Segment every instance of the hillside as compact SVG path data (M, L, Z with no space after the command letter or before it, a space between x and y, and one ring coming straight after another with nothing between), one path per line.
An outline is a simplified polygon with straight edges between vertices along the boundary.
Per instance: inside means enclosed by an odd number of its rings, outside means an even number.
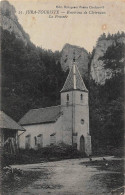
M1 45L2 49L2 67L1 71L2 75L2 110L6 113L11 116L18 121L28 110L32 108L43 107L60 104L60 91L63 85L66 78L67 72L65 73L62 71L60 63L56 63L55 54L53 52L44 50L40 48L37 48L28 43L27 42L27 46L21 39L17 39L14 33L11 33L6 30L1 29L1 33L2 41Z
M26 33L25 32L22 27L19 23L16 14L15 16L16 11L14 7L7 1L1 1L1 20L2 28L5 30L9 31L11 33L13 32L15 34L16 38L18 38L22 40L26 45L30 40L30 38L28 34Z
M61 61L60 59L61 65L63 70L65 71L69 68L71 68L74 56L75 54L76 63L78 66L80 72L83 77L83 78L88 76L88 70L89 56L88 52L83 48L76 46L68 44L65 44L61 52Z
M50 50L45 50L41 48L35 46L30 40L29 35L27 35L19 23L17 18L15 14L15 9L8 1L3 1L1 4L2 21L1 34L1 43L2 53L1 51L2 59L2 66L1 70L2 84L2 94L1 109L17 121L31 108L43 107L60 104L59 94L59 90L60 91L65 80L67 73L62 72L61 66L59 62L60 54L58 51L54 53Z
M75 51L76 62L84 79L86 85L89 90L90 127L92 138L93 151L108 147L118 147L123 145L124 125L124 76L125 54L125 33L119 33L107 36L103 34L98 38L97 43L90 56L85 49L77 46L73 46L69 44L64 45L63 50L54 52L37 47L31 42L29 36L25 32L19 23L15 13L15 9L7 2L2 4L2 14L1 41L2 69L1 67L2 89L2 94L1 109L7 114L17 121L30 109L55 105L60 104L60 91L64 83L73 59L73 52Z
M120 33L112 35L109 34L106 38L106 36L105 34L101 35L97 41L96 47L95 47L93 51L93 55L92 59L91 64L90 74L92 78L96 83L100 84L104 84L106 80L112 78L113 72L109 67L105 68L105 64L103 60L103 57L108 50L109 48L114 47L119 47L120 44L125 44L125 35L123 31L120 35ZM125 60L125 58L123 59L121 55L121 59L118 60ZM116 54L117 56L117 53Z
M100 36L98 40L97 45L93 51L91 58L91 69L92 71L93 66L95 62L100 69L93 69L95 71L95 75L91 71L91 74L91 77L89 85L89 90L90 94L89 98L90 108L90 128L93 141L93 146L96 151L100 148L104 148L105 151L112 150L112 147L116 147L123 146L124 140L124 77L125 55L125 44L124 42L125 38L125 32L119 33L112 35L104 36L104 34ZM101 51L102 48L104 48L104 42L105 44L105 53L103 49L101 53L96 51ZM98 43L102 43L101 47ZM106 73L110 73L107 77ZM97 77L94 77L96 74Z

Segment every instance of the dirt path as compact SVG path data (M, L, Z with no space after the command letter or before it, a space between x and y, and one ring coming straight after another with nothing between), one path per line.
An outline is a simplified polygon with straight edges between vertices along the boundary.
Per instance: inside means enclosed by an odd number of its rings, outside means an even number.
M19 191L15 192L15 195L46 195L50 194L55 195L110 195L111 193L110 194L111 189L107 186L107 182L110 182L110 177L108 177L112 174L116 175L118 173L106 171L100 171L95 167L86 166L81 164L83 162L88 161L88 159L72 159L70 160L66 160L54 162L41 163L37 164L27 165L20 165L12 166L18 168L19 168L23 170L41 171L46 170L47 175L43 176L42 176L37 180L25 188L24 188ZM106 159L110 160L114 158L113 157L109 157ZM96 158L93 160L99 160L103 158L101 158ZM105 179L109 179L106 183Z

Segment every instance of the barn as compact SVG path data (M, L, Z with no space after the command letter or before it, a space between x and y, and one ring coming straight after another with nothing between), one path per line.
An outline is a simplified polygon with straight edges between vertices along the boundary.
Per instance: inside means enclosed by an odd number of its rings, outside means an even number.
M0 111L0 148L2 149L3 147L8 151L6 152L15 153L18 148L18 139L20 134L22 134L22 132L25 132L25 129L16 122L10 117L2 111Z

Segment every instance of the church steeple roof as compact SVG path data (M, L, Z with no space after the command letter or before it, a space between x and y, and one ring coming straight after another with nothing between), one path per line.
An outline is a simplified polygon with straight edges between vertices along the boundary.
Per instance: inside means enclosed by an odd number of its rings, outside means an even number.
M67 78L61 91L62 92L64 92L74 90L79 90L83 91L88 92L88 91L84 83L80 73L77 66L75 62L75 59L73 59L73 64L72 68L71 68Z

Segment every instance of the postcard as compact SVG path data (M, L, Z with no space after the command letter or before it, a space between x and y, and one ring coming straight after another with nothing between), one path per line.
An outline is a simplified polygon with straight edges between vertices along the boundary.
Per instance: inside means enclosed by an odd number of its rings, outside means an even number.
M124 79L125 54L125 0L59 0L6 0L8 1L1 1L1 86L0 135L0 169L1 185L0 189L1 195L46 195L50 194L55 195L123 195L125 187L124 182Z

